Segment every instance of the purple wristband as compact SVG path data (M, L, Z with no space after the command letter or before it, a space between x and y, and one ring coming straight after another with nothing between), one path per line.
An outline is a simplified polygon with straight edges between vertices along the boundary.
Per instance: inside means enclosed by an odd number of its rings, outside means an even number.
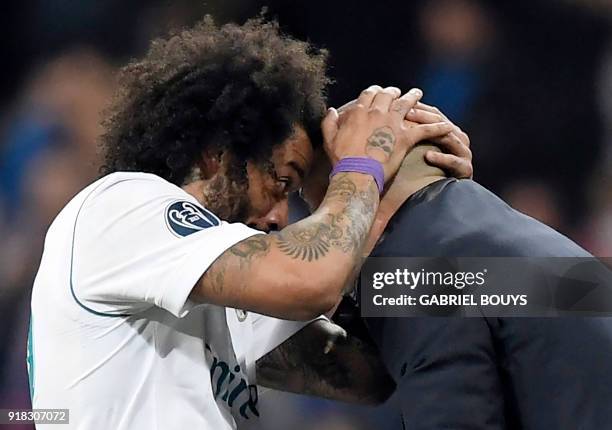
M330 175L330 179L335 175L342 172L351 172L367 174L371 175L374 179L378 187L379 193L382 193L384 185L384 172L382 164L378 161L367 157L347 157L340 160L334 167Z

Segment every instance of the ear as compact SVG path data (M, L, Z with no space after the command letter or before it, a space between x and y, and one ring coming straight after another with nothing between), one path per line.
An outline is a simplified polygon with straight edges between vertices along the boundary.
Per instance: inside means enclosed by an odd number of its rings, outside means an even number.
M210 149L206 149L202 152L202 156L198 165L202 174L202 179L206 180L210 179L218 173L222 166L223 152L218 150Z

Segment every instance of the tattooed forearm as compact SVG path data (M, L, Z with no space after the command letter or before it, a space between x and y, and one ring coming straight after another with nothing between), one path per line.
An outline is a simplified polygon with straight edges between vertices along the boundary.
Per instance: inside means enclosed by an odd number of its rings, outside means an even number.
M313 215L276 233L253 236L234 245L225 251L203 274L191 297L196 301L255 311L289 319L309 320L329 310L338 300L351 274L361 263L361 254L373 222L379 199L378 191L374 180L368 176L351 173L342 173L334 176L323 204ZM275 290L274 299L267 298Z
M367 142L367 146L368 150L373 149L379 149L385 152L389 156L392 154L395 144L396 139L393 130L389 127L382 127L377 129L376 129L368 139Z
M354 337L348 336L340 328L329 322L320 320L309 325L271 352L257 361L257 383L275 389L346 401L364 403L375 403L385 400L394 389L394 384L381 362L375 349ZM325 347L331 343L332 346L326 354ZM339 331L344 334L338 336Z
M357 255L361 249L374 217L378 200L378 192L373 182L363 190L358 189L357 185L351 180L349 174L338 174L331 183L322 206L328 208L324 219L316 222L306 223L299 223L284 229L276 236L279 249L288 256L306 261L316 260L324 256L332 249L336 249L346 254Z

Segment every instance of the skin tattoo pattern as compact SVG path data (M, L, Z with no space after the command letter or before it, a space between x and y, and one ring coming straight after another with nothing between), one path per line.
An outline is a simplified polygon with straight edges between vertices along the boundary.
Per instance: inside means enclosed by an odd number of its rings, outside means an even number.
M343 211L326 215L329 219L328 223L322 222L316 222L306 227L298 224L286 228L276 235L277 244L281 251L292 258L307 261L316 260L324 256L334 247L344 253L357 255L360 250L368 231L375 212L375 203L378 199L378 193L373 182L367 191L358 191L354 182L345 174L339 174L332 180L323 204L342 205Z
M371 134L367 141L367 150L376 148L381 150L385 152L389 157L392 153L395 145L395 136L392 129L390 127L386 126L377 129Z
M378 189L374 181L370 181L365 189L359 188L348 173L339 173L332 179L321 207L326 211L323 216L314 217L309 221L304 220L288 227L277 233L254 236L235 245L222 255L206 273L202 280L204 290L208 289L219 295L223 292L226 281L226 272L236 265L242 268L249 267L254 259L267 255L274 245L281 252L292 258L310 262L320 259L334 249L351 256L356 264L361 258L361 249L365 242L374 217L379 199ZM396 140L390 127L383 127L374 131L368 140L368 147L384 147L383 152L393 147ZM213 188L216 193L228 188L227 183L221 180ZM246 280L240 280L240 285L235 285L238 290L247 288ZM221 207L229 212L234 211L228 207ZM218 201L228 201L227 197ZM324 217L328 217L327 222L323 222Z
M250 262L255 256L263 256L269 252L270 244L264 235L256 235L239 243L230 249L231 253L243 259L247 262Z
M243 184L236 180L231 179L226 176L215 176L207 185L203 192L204 206L220 218L229 222L238 222L246 217L249 207L249 203L246 198L247 192L247 185Z
M280 250L287 255L295 259L299 258L306 261L311 261L316 260L325 255L331 247L330 240L333 233L330 227L322 223L319 223L314 226L295 231L283 232L277 236L277 242Z
M206 283L217 295L223 292L225 281L225 274L231 263L237 260L237 264L242 268L249 266L253 259L266 255L270 250L270 238L266 235L256 235L240 242L229 249L229 254L225 254L218 258L216 264L207 270ZM236 286L240 289L246 288L246 283Z
M360 190L347 173L342 173L335 176L331 182L323 204L330 211L325 216L330 218L328 222L322 222L320 216L317 221L306 222L302 221L288 227L277 233L253 236L231 247L227 253L223 254L207 272L203 282L206 288L219 295L223 292L226 281L226 274L235 264L241 268L248 267L255 259L267 255L274 246L291 258L309 262L320 259L334 249L352 256L356 262L360 257L360 252L365 241L376 210L376 204L379 198L378 191L374 181L370 182L365 190ZM247 280L241 280L239 285L235 285L238 290L247 288Z

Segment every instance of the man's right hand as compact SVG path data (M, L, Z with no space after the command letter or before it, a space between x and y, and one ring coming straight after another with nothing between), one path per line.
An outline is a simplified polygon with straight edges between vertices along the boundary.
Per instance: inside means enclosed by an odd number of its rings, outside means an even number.
M452 131L452 127L447 123L424 124L408 128L404 122L406 115L417 103L423 95L421 90L413 89L399 98L401 91L394 87L382 88L378 86L371 86L362 92L351 108L343 113L342 121L339 121L339 114L334 108L330 109L322 124L325 149L332 165L346 157L369 157L381 162L384 172L385 182L396 173L407 151L420 141L444 136Z

